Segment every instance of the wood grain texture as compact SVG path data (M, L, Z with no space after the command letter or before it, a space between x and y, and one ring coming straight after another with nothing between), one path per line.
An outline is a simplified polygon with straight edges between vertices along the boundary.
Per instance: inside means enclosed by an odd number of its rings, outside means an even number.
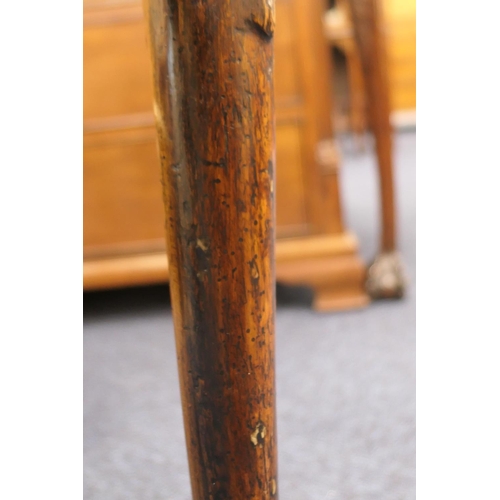
M262 499L277 498L277 477L274 380L274 283L274 140L272 74L274 18L272 1L224 0L151 0L146 3L151 40L157 125L161 160L170 279L185 427L193 496L195 500Z

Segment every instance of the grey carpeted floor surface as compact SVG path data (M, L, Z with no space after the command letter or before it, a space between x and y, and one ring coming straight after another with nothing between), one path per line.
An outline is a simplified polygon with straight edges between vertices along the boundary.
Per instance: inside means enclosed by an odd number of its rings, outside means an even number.
M412 500L415 496L415 131L405 131L396 136L395 151L401 249L411 283L405 300L373 303L368 309L334 314L318 314L309 309L310 291L279 287L277 318L277 378L280 498L287 500ZM190 491L182 423L171 315L166 286L123 291L89 294L84 297L84 499L89 500L188 500ZM378 223L377 184L374 160L371 155L352 152L348 140L343 141L342 185L347 224L359 237L363 256L369 261L374 255L377 247Z

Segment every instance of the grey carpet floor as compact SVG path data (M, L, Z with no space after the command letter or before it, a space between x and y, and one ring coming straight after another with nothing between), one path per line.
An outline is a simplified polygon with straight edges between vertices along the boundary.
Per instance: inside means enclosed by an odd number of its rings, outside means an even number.
M399 132L395 139L396 180L399 213L399 238L410 284L405 300L373 303L368 309L332 314L319 314L310 310L311 295L308 290L279 287L277 317L277 389L280 498L288 500L410 500L415 498L415 153L416 135L414 131ZM191 498L181 414L171 313L166 286L84 295L84 499L89 500L186 500ZM368 261L375 255L378 237L377 184L374 161L370 153L353 153L348 140L343 139L342 188L347 225L359 236L362 254Z

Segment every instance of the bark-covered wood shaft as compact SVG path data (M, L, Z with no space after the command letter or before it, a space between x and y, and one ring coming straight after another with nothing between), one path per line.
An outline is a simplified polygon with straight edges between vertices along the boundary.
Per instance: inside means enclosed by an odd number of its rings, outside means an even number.
M396 248L395 213L392 149L392 128L390 122L390 103L387 59L381 12L380 0L348 0L351 12L356 40L359 47L368 97L368 107L371 124L375 135L381 195L382 223L381 252L393 252Z
M194 500L277 499L277 478L274 377L274 234L275 228L273 182L274 162L274 135L272 77L274 16L273 0L146 0L146 11L148 16L154 75L155 103L162 170L171 289L185 427Z

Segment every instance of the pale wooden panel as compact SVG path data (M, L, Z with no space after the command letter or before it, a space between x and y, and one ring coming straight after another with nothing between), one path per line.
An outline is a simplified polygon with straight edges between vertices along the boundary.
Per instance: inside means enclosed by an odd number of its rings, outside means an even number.
M143 21L136 21L112 24L98 24L85 27L84 35L84 119L95 118L152 111L152 85L151 70L145 30Z
M409 84L404 86L400 85L398 86L398 90L392 96L392 101L394 110L398 111L403 110L415 110L416 94L416 90L414 85Z
M384 0L384 4L385 14L388 20L393 21L408 19L415 20L416 14L416 0Z
M95 134L85 139L84 151L84 246L91 249L96 246L117 245L148 240L158 240L164 237L163 226L164 222L158 154L156 144L155 129L147 131L134 131L111 134Z
M410 62L404 62L396 67L392 68L391 77L398 86L403 87L410 87L415 88L415 80L416 76L415 65Z
M305 208L305 201L304 184L302 176L303 169L302 158L302 134L299 125L294 123L278 125L276 133L277 164L276 173L276 203L278 235L283 234L293 234L297 235L305 232L307 220Z
M383 9L388 48L389 77L391 97L391 110L407 110L416 108L416 0L383 0Z
M298 99L300 93L296 51L294 44L296 39L293 32L294 27L293 14L290 2L286 1L276 2L276 16L277 22L274 40L275 55L274 66L274 86L276 98L276 105L279 107L282 102L286 102L294 99Z
M416 55L415 54L415 33L412 37L406 33L400 35L396 34L388 35L389 42L394 42L390 45L391 59L392 63L397 65L402 63L409 62L415 62Z

